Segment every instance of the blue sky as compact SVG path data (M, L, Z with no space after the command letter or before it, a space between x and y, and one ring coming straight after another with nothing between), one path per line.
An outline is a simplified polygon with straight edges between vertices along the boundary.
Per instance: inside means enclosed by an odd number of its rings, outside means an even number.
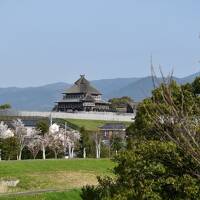
M114 0L0 0L0 68L1 72L0 87L11 86L18 86L22 87L39 85L56 82L74 82L79 76L79 74L86 74L89 79L97 79L123 77L142 77L150 74L150 55L152 54L155 66L161 65L164 72L166 73L174 69L174 75L181 77L200 71L200 41L199 37L200 27L200 0L194 0Z

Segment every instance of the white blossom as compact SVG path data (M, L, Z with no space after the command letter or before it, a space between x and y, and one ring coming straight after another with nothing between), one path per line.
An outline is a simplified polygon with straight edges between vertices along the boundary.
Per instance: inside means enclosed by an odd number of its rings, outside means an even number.
M14 137L14 134L12 130L11 129L7 129L4 133L4 138L9 138Z
M59 132L59 125L58 125L56 123L52 124L49 128L49 130L50 134L54 134Z
M10 130L12 129L9 129L7 125L3 122L0 122L0 138L5 139L9 138L14 136L14 133Z

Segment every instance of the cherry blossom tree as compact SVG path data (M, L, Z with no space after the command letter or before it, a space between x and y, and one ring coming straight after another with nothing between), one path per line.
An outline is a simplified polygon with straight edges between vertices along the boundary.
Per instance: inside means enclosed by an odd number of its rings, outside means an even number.
M12 130L8 128L8 125L3 122L0 122L0 138L5 139L15 136L13 135L15 134L11 131Z
M14 134L11 130L11 129L8 128L7 124L3 123L5 122L0 122L0 139L5 139L10 138L14 136ZM1 148L0 150L0 161L1 159Z
M74 158L74 151L76 144L80 139L80 134L79 132L74 130L69 130L71 131L67 131L66 136L67 140L67 144L69 152L69 156L70 158Z
M27 129L24 125L24 124L21 119L17 119L13 121L14 131L14 135L16 138L18 145L18 154L17 159L20 160L21 160L22 152L24 148L26 145Z
M34 159L35 159L41 148L41 142L40 135L40 131L39 131L34 128L30 128L28 131L28 133L26 139L26 145L28 149L31 153L32 154Z
M60 126L55 123L53 124L49 127L49 145L48 143L49 148L53 151L55 155L55 159L57 159L58 154L62 152L63 152L63 141L62 137L63 137L59 131L60 131Z
M41 149L43 153L43 160L47 159L46 158L46 148L47 148L49 144L50 138L48 133L43 134L45 135L40 135L39 140L40 138L41 148Z
M49 137L49 145L48 145L50 149L54 152L55 158L56 160L58 155L58 154L63 152L63 140L57 135L59 134L52 135L54 134L50 134Z
M80 133L77 131L71 129L67 130L59 127L57 124L54 124L50 126L49 131L49 138L50 136L49 143L49 147L53 150L55 154L55 158L57 158L58 153L66 152L66 149L68 149L69 154L69 158L73 158L74 156L74 151L77 141L80 140Z
M70 129L66 130L67 129L63 130L65 129L60 129L59 133L60 137L63 142L64 147L64 151L66 151L66 149L68 149L69 157L70 158L74 158L74 150L77 143L80 139L80 133L78 131Z
M48 147L49 143L49 131L50 127L48 127L48 123L45 121L39 121L36 126L36 129L40 131L40 135L39 133L40 137L39 137L41 144L41 150L43 154L43 160L47 159L46 158L46 148Z

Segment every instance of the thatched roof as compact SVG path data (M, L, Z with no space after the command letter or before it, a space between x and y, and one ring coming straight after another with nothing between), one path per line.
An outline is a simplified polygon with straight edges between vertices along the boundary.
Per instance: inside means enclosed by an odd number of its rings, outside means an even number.
M90 94L101 95L101 94L97 89L93 87L90 83L85 77L86 76L82 75L81 76L74 84L74 85L65 91L64 94L76 94L80 93L81 94L86 94L84 93Z

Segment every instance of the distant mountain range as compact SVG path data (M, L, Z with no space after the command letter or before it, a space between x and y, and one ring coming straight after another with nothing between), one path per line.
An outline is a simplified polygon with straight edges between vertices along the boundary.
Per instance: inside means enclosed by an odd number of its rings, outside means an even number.
M0 104L6 103L10 103L14 109L23 110L46 111L51 110L55 104L55 102L62 98L62 93L65 89L70 87L71 84L67 83L62 83L58 83L50 84L38 87L32 87L22 88L12 87L4 88L0 88ZM128 96L132 97L136 101L140 101L145 98L151 96L151 92L153 88L152 76L140 78L124 78L106 79L91 81L92 86L93 85L103 93L103 98L107 100L114 97ZM200 72L183 78L179 78L173 77L178 83L183 84L188 82L192 82L195 78L195 77L200 76ZM162 81L161 79L158 79L158 83Z

